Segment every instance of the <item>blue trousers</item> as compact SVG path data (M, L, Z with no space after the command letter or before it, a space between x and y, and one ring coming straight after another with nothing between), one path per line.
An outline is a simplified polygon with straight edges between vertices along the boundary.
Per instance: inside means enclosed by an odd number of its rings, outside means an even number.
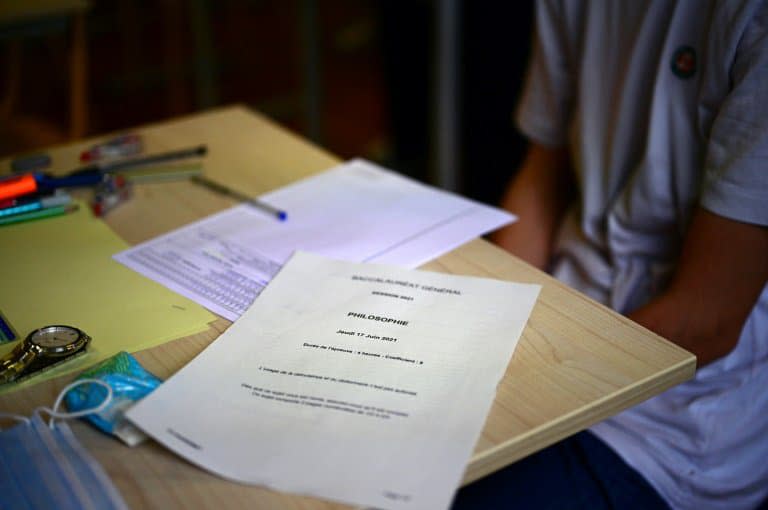
M503 469L485 477L459 490L452 506L453 510L473 509L580 509L599 510L604 509L641 510L669 509L668 505L640 474L626 464L617 454L590 432L585 431L529 456Z

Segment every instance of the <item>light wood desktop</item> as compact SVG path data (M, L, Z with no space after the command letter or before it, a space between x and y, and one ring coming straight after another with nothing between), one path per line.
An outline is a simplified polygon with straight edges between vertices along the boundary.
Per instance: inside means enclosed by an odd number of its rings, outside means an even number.
M543 289L498 390L494 404L465 473L466 484L692 377L696 357L562 284L482 239L476 239L422 267L429 270L542 284ZM204 143L210 148L203 167L209 178L254 196L338 164L338 159L245 107L233 106L136 129L144 137L147 153L184 148ZM131 508L265 508L338 508L342 505L229 482L203 471L151 442L131 449L81 423L71 424L78 437L102 463ZM105 221L128 242L134 245L234 204L233 200L186 181L138 185L131 200L110 212ZM219 318L208 331L135 354L142 364L162 378L168 377L195 356L231 323ZM0 397L0 410L29 414L35 406L49 405L72 376L66 376ZM49 150L58 173L75 168L80 151L94 142L90 140ZM8 159L0 162L0 173L8 172Z

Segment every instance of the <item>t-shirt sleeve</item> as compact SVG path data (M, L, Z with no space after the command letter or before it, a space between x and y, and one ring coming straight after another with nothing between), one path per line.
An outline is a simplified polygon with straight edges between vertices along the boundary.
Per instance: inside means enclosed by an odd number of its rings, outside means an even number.
M531 57L522 94L515 116L516 123L521 132L532 140L548 146L560 146L566 144L574 87L573 78L567 58L567 36L563 18L564 10L557 0L540 0L536 3L535 14L535 25Z
M702 207L719 215L739 221L761 225L768 225L768 8L764 5L756 13L747 26L737 48L731 70L732 87L716 116L710 132L705 162L705 172L700 203Z

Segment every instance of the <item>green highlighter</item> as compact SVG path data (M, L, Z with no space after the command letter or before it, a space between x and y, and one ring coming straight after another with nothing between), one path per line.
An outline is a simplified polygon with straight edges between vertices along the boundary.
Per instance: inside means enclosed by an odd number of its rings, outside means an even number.
M2 217L0 217L0 226L8 225L45 218L57 216L70 213L76 211L78 207L75 203L67 205L49 207L28 212Z

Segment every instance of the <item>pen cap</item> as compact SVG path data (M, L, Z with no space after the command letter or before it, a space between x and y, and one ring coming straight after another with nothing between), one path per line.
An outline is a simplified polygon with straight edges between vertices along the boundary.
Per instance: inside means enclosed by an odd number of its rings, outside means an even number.
M32 174L21 175L8 177L0 180L0 200L11 198L35 192L37 189L37 182Z

